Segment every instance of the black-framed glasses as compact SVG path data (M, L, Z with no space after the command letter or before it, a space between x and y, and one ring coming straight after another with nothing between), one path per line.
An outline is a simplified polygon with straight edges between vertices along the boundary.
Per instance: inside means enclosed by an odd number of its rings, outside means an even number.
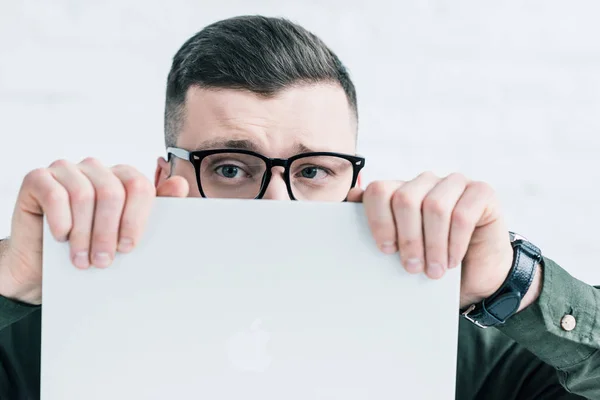
M195 169L197 182L200 194L206 198L224 198L259 199L263 197L271 179L273 167L284 167L283 178L286 184L288 193L292 200L341 202L346 200L348 193L356 184L360 170L364 167L365 159L359 156L330 152L314 152L298 154L287 159L269 158L252 151L237 149L223 149L190 151L170 146L167 150L169 162L172 156L191 162Z

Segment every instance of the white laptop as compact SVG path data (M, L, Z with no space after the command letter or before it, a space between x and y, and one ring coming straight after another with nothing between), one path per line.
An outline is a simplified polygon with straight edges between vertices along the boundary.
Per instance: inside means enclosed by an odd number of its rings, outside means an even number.
M44 247L44 288L41 395L43 400L146 399L258 399L262 400L355 399L454 399L458 323L459 269L452 270L439 282L407 274L401 267L398 255L386 256L377 251L360 204L333 204L267 201L174 199L157 199L143 242L135 252L118 258L110 269L79 271L68 263L68 245L46 240Z

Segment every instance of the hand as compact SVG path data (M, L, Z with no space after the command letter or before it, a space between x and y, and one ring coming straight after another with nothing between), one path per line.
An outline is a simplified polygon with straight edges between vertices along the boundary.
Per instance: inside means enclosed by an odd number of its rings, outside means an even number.
M180 177L174 177L165 181L158 189L146 178L132 167L124 166L106 167L96 160L89 158L76 165L65 161L55 161L50 167L34 170L25 177L19 193L13 216L11 234L7 248L0 260L0 292L3 296L34 304L41 304L43 214L47 217L50 231L56 240L69 242L72 262L76 267L84 269L93 266L104 269L110 265L117 251L123 253L131 251L140 239L155 196L186 197L189 190L188 182Z
M356 188L350 192L349 201L362 201L376 242L382 251L389 254L399 251L402 264L407 271L414 274L424 272L432 279L440 279L448 268L455 268L462 262L461 307L476 303L490 296L503 284L511 268L513 255L507 228L502 218L499 205L493 190L485 183L472 181L459 174L452 174L444 178L440 178L431 173L424 173L411 181L380 181L371 183L364 192Z

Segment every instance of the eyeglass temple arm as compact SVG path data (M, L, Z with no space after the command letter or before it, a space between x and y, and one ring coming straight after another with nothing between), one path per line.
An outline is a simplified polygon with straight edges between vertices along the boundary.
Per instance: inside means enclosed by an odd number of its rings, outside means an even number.
M190 152L187 151L179 148L169 147L166 149L168 155L173 155L181 159L188 161L190 160Z

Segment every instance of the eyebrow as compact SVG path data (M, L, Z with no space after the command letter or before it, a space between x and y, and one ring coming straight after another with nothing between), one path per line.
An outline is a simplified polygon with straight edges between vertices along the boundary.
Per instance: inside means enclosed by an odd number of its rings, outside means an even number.
M232 149L247 150L256 152L260 152L260 148L253 142L249 140L230 140L218 140L206 141L199 144L196 148L196 150L221 149ZM298 153L303 153L316 152L316 151L304 145L304 144L299 143L294 146L295 151Z
M246 140L233 140L216 140L206 141L199 144L196 148L197 150L220 149L237 149L244 150L257 151L257 147L252 141Z

